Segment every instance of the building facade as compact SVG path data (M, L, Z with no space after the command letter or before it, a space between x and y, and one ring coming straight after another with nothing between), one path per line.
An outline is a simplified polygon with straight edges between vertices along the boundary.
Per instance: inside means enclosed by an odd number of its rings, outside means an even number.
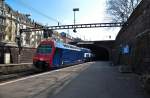
M32 57L35 51L35 50L40 42L42 40L46 38L50 38L57 41L61 41L67 43L74 40L73 39L70 35L69 35L65 33L61 34L56 31L47 30L41 29L32 30L31 28L47 28L47 27L37 22L36 22L30 18L30 14L24 14L14 10L7 4L6 5L5 0L0 0L0 64L7 63L27 63L32 62ZM28 31L21 31L21 29L25 29ZM64 36L62 35L64 34Z
M14 11L9 5L4 2L4 0L1 0L0 3L0 41L6 43L16 44L16 37L19 36L20 36L20 29L22 29L33 28L42 26L42 25L36 22L35 23L33 19L32 21L29 14L24 14L17 12L19 11ZM43 38L42 37L43 31L37 31L35 32L36 31L28 33L23 33L21 34L22 40L22 45L26 47L27 46L32 47L36 47L39 40Z
M7 4L6 4L4 0L0 0L0 63L21 63L32 62L32 56L38 44L43 38L43 30L30 32L26 32L20 33L20 29L26 29L31 28L44 27L42 24L38 23L31 19L29 14L24 14L14 10ZM21 50L18 45L18 41L17 38L22 38L20 39L21 45Z

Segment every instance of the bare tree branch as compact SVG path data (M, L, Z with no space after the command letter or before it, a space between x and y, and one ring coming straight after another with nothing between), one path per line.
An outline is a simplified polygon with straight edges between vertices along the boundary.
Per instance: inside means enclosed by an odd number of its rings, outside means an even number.
M112 16L112 21L119 22L123 22L127 21L127 20L131 14L140 2L142 0L107 0L107 13Z

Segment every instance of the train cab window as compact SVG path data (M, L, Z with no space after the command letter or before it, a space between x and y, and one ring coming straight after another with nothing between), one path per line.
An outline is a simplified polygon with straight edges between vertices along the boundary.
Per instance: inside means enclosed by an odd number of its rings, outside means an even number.
M84 56L85 58L88 57L88 53L84 53Z
M44 54L51 53L52 49L52 46L50 45L40 45L37 49L37 53L43 53Z

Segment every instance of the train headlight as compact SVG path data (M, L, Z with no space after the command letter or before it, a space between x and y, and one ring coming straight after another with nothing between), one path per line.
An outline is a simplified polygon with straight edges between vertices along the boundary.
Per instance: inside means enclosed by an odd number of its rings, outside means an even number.
M44 61L44 59L43 58L39 58L40 61Z

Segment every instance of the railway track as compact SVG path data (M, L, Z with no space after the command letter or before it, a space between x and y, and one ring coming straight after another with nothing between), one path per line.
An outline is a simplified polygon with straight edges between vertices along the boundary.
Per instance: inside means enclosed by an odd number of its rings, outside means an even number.
M8 68L9 66L4 67L3 65L4 68L3 69L5 68L5 71L1 71L0 74L0 83L2 83L12 80L19 79L20 78L29 76L41 73L45 72L47 71L43 71L39 70L32 66L32 68L30 65L30 68L28 65L22 65L24 66L28 66L27 68L25 67L23 67L23 69L21 64L19 67L22 67L18 69L17 66L18 68L18 64L15 68L14 66L13 67L12 66L11 64L9 70ZM75 66L73 65L67 65L65 66L60 67L63 68L67 68L65 67ZM57 68L55 69L51 69L54 70L59 69ZM14 67L14 69L11 69L13 68Z
M43 72L33 69L29 69L31 70L27 70L19 72L14 73L6 74L1 73L0 76L0 83L3 83L8 81L13 80L24 77L36 74L41 73Z

